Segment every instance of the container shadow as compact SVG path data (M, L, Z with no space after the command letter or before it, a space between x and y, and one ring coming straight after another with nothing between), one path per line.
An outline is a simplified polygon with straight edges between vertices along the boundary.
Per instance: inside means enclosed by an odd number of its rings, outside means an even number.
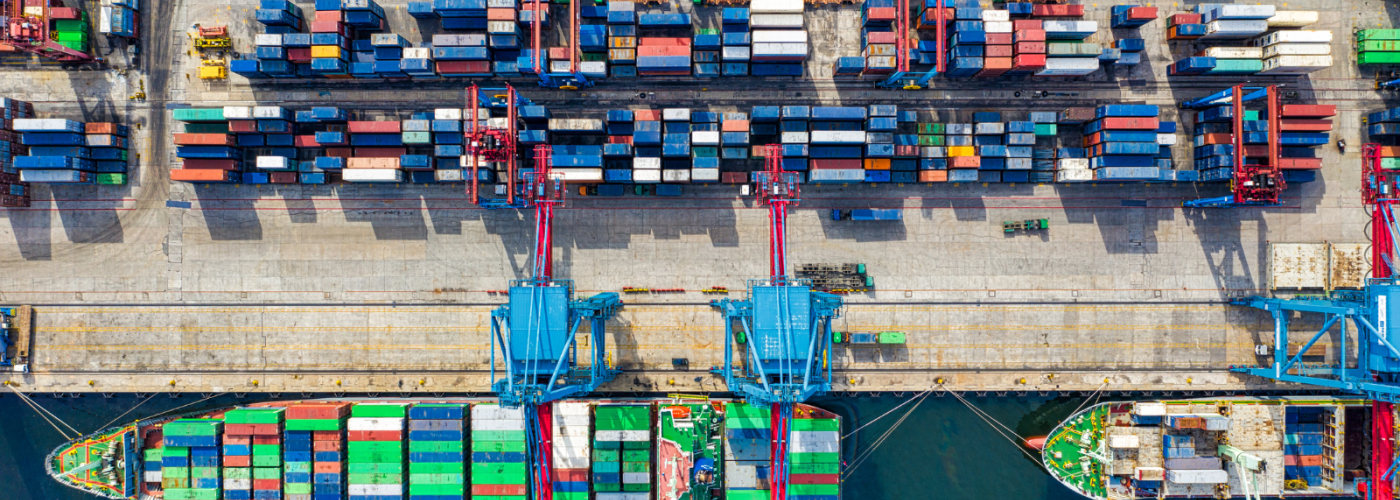
M294 224L315 224L318 219L317 211L312 196L317 194L324 195L330 195L331 188L313 185L299 185L278 186L275 191L282 196L290 222Z
M904 241L908 239L907 229L904 220L888 221L868 221L832 220L830 216L830 210L823 210L820 219L824 238L828 240L842 239L853 240L858 243L875 242Z
M49 210L33 207L29 209L6 209L5 212L15 237L17 246L23 259L29 261L46 261L52 259L52 216Z
M255 207L258 194L256 188L251 192L244 186L238 185L225 187L206 184L193 184L194 198L200 200L201 209L200 213L203 217L211 239L217 241L246 241L261 240L263 236L262 224ZM232 198L220 198L231 194ZM205 198L211 199L206 203Z
M347 196L378 198L385 193L378 190L355 190L337 189L336 194L341 197L341 202L347 222L369 222L377 240L427 240L428 232L421 200L412 198L394 198L393 194L402 194L400 190L378 199L347 198Z

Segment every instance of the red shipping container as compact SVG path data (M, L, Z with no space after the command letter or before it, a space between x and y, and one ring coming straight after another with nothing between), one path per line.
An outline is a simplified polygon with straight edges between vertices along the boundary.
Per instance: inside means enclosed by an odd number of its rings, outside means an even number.
M85 124L85 133L92 134L117 134L117 125L109 122L92 122Z
M270 183L275 184L293 184L297 183L297 172L270 172Z
M662 111L655 109L640 109L633 111L633 115L634 121L640 122L641 121L662 121Z
M313 441L329 441L340 442L342 438L340 431L313 431Z
M1298 460L1300 466L1308 467L1309 466L1321 466L1323 462L1321 455L1301 455Z
M342 11L334 10L336 11L315 11L314 15L313 22L343 22L343 15Z
M1298 466L1298 461L1299 456L1297 455L1284 455L1284 466Z
M636 57L655 56L690 56L690 48L682 46L639 46L636 50ZM687 75L690 70L686 69Z
M184 159L181 166L186 169L212 169L233 171L240 169L239 161L235 159Z
M919 182L947 182L947 170L924 170L919 172Z
M253 479L253 490L281 490L281 481L278 479Z
M986 45L1009 45L1013 43L1013 33L986 33Z
M1291 105L1283 105L1280 114L1280 118L1315 118L1330 117L1336 114L1336 105L1303 105L1293 104Z
M351 148L327 148L324 156L331 157L336 157L347 158L352 156L353 152ZM294 417L287 416L289 419Z
M240 456L224 455L222 458L222 466L227 467L247 467L251 466L251 455L246 455ZM172 171L173 174L176 171Z
M1322 168L1321 158L1279 158L1279 168L1289 170L1316 170Z
M748 182L748 174L745 172L721 172L721 182L727 184L743 184Z
M277 434L277 424L227 424L225 427L225 434L239 436L247 436ZM211 171L216 169L207 169Z
M834 159L814 158L809 161L811 169L862 169L863 167L861 159Z
M1268 147L1267 145L1246 145L1244 148L1246 157L1265 157L1269 156ZM1230 144L1228 134L1213 134L1217 137L1223 135L1225 136L1225 142L1220 142L1216 144Z
M401 133L401 122L397 121L349 121L347 124L349 133Z
M588 482L592 480L588 469L551 469L551 480L559 482Z
M277 445L281 444L281 436L276 433L277 424L255 424L260 426L265 425L273 428L273 431L270 435L265 433L251 436L252 445ZM266 428L259 429L259 431L266 431Z
M520 11L541 11L547 13L550 11L549 4L545 3L530 2L526 2L521 4Z
M865 8L866 19L873 20L888 20L892 21L895 17L896 9L892 7L875 7L873 8Z
M473 496L522 496L526 495L526 485L495 485L473 484L471 488L471 492Z
M1023 30L1019 30L1014 33L1014 42L1021 42L1026 41L1037 42L1044 42L1046 39L1046 32L1042 29L1025 29Z
M343 468L341 462L313 462L313 473L341 473Z
M839 474L789 474L789 480L790 484L797 484L812 485L827 484L832 485L839 484Z
M1315 132L1324 131L1330 131L1332 127L1332 120L1328 119L1281 119L1281 131L1287 132L1290 131L1311 131Z
M341 22L329 21L314 21L310 23L310 31L314 33L336 33L340 32L343 25Z
M638 46L668 46L689 47L691 44L691 38L677 38L655 37L643 37L638 39Z
M457 74L472 73L481 74L492 73L490 61L436 61L437 71L442 74Z
M342 443L338 441L313 441L313 451L340 451Z
M74 8L64 7L51 7L49 10L49 18L55 20L74 20L79 19L78 11Z
M911 145L895 145L895 156L919 156L919 146Z
M309 63L312 58L311 55L311 49L308 47L295 47L291 48L287 48L286 52L287 60L293 62Z
M633 144L633 136L608 136L608 144Z
M1043 30L1043 20L1032 20L1022 19L1020 20L1013 20L1013 31L1030 30Z
M1203 134L1198 136L1202 145L1232 144L1231 134L1227 133L1214 133L1212 134ZM1248 148L1245 155L1250 156L1251 151ZM1267 149L1264 154L1266 157L1267 153Z
M228 122L229 126L229 131L235 133L258 133L256 120L231 120Z
M1027 42L1017 42L1014 46L1014 53L1018 55L1021 54L1046 54L1046 42L1037 42L1029 41Z
M984 57L989 58L1011 58L1013 55L1013 45L986 45L984 48Z
M337 419L348 416L350 408L350 403L315 403L313 404L300 404L287 407L285 414L285 418L289 420L306 419Z
M985 57L983 68L976 76L997 76L1008 71L1012 68L1013 58L1009 57Z
M1082 4L1037 4L1033 6L1032 16L1040 17L1083 17L1085 10Z
M866 44L892 44L897 43L895 33L891 32L869 32L866 36Z
M1044 68L1046 63L1046 55L1038 53L1027 53L1018 55L1013 58L1013 70L1018 71L1024 71Z
M177 133L173 135L173 142L177 145L205 145L228 146L236 146L236 141L234 136L226 134L214 134L210 133L206 134Z
M353 157L366 158L393 158L397 159L401 156L407 154L406 148L354 148L354 152Z
M1102 125L1101 130L1156 130L1159 125L1158 117L1107 117L1102 119Z
M236 436L225 434L222 438L222 443L226 445L252 445L252 440L251 436Z
M487 20L504 21L516 21L516 13L515 9L509 8L487 8Z
M728 120L721 123L721 132L748 132L750 129L750 124L749 120Z
M1158 11L1157 7L1138 6L1140 7L1133 7L1129 9L1127 17L1132 20L1143 20L1156 19L1158 16Z
M552 60L566 60L570 58L571 47L550 47L548 50L548 58Z
M980 168L980 157L976 156L959 156L957 157L950 157L948 163L950 168Z
M403 431L347 431L347 441L401 441L403 438Z
M1202 14L1184 13L1178 13L1169 17L1169 26L1173 26L1185 24L1201 24L1202 18Z
M294 137L294 146L299 147L322 147L315 139L315 135L298 135Z

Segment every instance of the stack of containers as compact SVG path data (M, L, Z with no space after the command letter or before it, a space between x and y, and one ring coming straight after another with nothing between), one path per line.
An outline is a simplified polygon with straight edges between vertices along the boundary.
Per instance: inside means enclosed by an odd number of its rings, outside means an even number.
M1112 29L1134 29L1145 25L1158 17L1158 9L1155 7L1123 5L1116 5L1111 8L1111 20L1110 25Z
M632 139L634 155L631 176L633 183L644 184L660 183L662 176L661 171L662 167L661 156L664 136L660 110L636 110L631 114L634 120Z
M350 143L353 148L352 156L346 159L345 168L342 172L342 179L347 182L405 182L406 178L400 162L402 156L408 153L403 147L401 121L348 121L347 130L350 134Z
M196 182L241 182L241 160L243 156L242 151L236 148L236 136L230 135L228 123L221 108L186 108L173 110L173 119L184 122L184 133L174 133L174 142L177 147L175 154L181 160L181 168L169 170L171 181Z
M977 77L995 77L1003 75L1012 70L1014 66L1014 51L1015 29L1014 23L1010 19L1010 12L1006 10L982 10L981 17L983 29L986 33L985 39L983 69L977 73Z
M721 29L722 45L722 75L727 76L744 76L749 74L749 63L751 56L750 9L738 7L727 7L722 10L722 25Z
M771 485L766 471L771 462L770 448L773 438L771 426L771 410L765 406L756 406L745 403L734 403L726 406L724 438L724 461L725 497L730 500L767 500L770 496ZM793 468L798 465L797 456L790 447ZM790 494L796 495L790 488L795 485L789 484ZM803 466L814 462L804 461Z
M719 180L718 170L722 135L720 131L720 114L712 112L693 112L691 116L690 131L691 151L690 170L686 176L690 182L715 182ZM700 174L700 179L694 176Z
M589 500L590 469L593 451L590 441L591 421L591 404L582 402L555 402L552 406L551 481L554 500Z
M408 410L409 424L409 477L408 500L461 500L466 493L464 449L465 413L463 404L416 404Z
M729 112L723 114L723 119L720 125L721 144L722 148L720 156L721 160L746 160L750 157L751 131L751 122L748 114L740 112ZM700 173L692 172L692 179L696 181L714 182L722 180L722 174L719 167L720 162L715 161L713 171ZM697 162L692 168L702 168ZM704 165L703 168L709 168L709 165Z
M1400 29L1363 29L1357 31L1355 36L1357 51L1357 63L1363 65L1374 64L1400 64Z
M464 110L459 108L439 108L434 110L433 119L430 123L432 138L434 159L432 163L434 179L438 182L458 182L466 180L463 174L460 157L465 153L463 144L464 140L463 118Z
M1235 39L1248 38L1262 34L1268 30L1268 19L1275 15L1277 9L1271 5L1217 4L1203 4L1196 4L1194 12L1202 15L1202 21L1207 25L1202 39Z
M920 121L917 125L919 153L919 182L945 182L949 181L948 162L946 152L946 140L944 135L946 131L946 125L942 123L924 122Z
M1264 59L1260 75L1294 75L1311 73L1331 66L1333 62L1330 52L1330 43L1332 39L1332 32L1328 30L1309 31L1305 30L1293 30L1289 31L1276 31L1265 36L1256 43L1263 47Z
M14 120L33 117L33 109L30 103L7 98L0 98L0 207L27 207L30 203L30 193L28 183L21 182L19 173L14 164L14 156L28 154L28 148L22 145L18 134L13 127Z
M281 455L283 459L283 492L289 500L309 500L313 492L313 478L314 440L312 431L286 431L282 440L275 442L254 443L254 455L255 461L261 456L269 455L274 456Z
M1196 457L1193 435L1177 435L1163 434L1163 444L1162 446L1164 459L1184 459Z
M313 23L313 31L310 36L311 45L308 53L310 57L311 71L317 74L329 76L347 75L349 69L350 40L348 36L338 32L314 32L321 28L318 23ZM284 35L283 44L288 45L288 40L303 35L297 34ZM289 53L294 50L306 50L287 48ZM301 63L300 59L292 62ZM339 31L349 31L343 28Z
M255 11L255 19L269 28L266 33L278 34L299 32L305 23L302 11L300 7L288 0L260 0L260 8Z
M602 171L603 163L603 147L596 145L578 145L574 146L554 145L551 152L552 171L563 176L567 182L584 183L602 182L604 180Z
M1159 108L1155 105L1102 105L1095 110L1095 119L1085 124L1083 146L1088 149L1089 167L1094 170L1096 181L1157 181L1160 176L1156 161L1160 151L1157 138Z
M633 114L631 110L608 110L606 122L607 143L603 146L604 164L604 181L611 183L632 183L632 163L631 159L634 155L633 136L635 129L633 122Z
M805 4L800 0L755 0L750 3L750 38L751 42L750 73L754 76L801 76L803 72L802 64L805 60L808 50L808 37L804 27L803 11Z
M357 495L402 497L405 493L404 463L406 459L404 433L407 409L407 404L362 404L354 404L350 411L350 418L346 421L347 437L347 483L352 500Z
M615 0L607 3L608 8L607 45L609 49L608 54L608 60L611 64L611 75L615 77L636 77L637 47L638 43L635 7L635 2L629 1Z
M438 73L445 77L485 78L493 75L491 63L492 52L487 45L488 40L486 34L434 34L432 40L432 53ZM376 48L376 56L380 50Z
M138 34L139 2L135 0L116 0L101 3L99 13L99 27L98 32L106 35L127 38L136 38ZM56 26L69 31L73 31L81 28L73 24L80 21L65 21L55 22Z
M947 77L960 78L976 76L984 67L985 46L987 35L982 18L982 10L976 0L956 0L954 12L954 18L949 35L946 72Z
M90 52L91 46L91 27L86 11L74 8L60 7L51 7L49 11L49 17L46 21L51 23L50 35L55 42L70 49L86 53ZM129 24L121 35L126 36L125 31L130 31L134 35L134 27ZM130 19L125 20L130 24Z
M159 487L162 482L163 468L162 460L163 448L147 448L143 450L143 472L142 476L143 488L152 489ZM225 474L227 474L227 470L228 465L225 463ZM227 476L225 480L225 485L227 485Z
M1315 179L1315 172L1321 168L1321 162L1313 148L1328 143L1332 117L1335 113L1335 105L1285 105L1281 108L1280 165L1286 182L1307 182ZM1197 114L1193 140L1195 170L1199 172L1199 181L1224 181L1232 178L1236 152L1231 139L1233 108L1227 105L1204 109ZM1268 157L1269 134L1267 116L1257 110L1245 110L1242 118L1245 164L1255 164Z
M650 467L651 461L651 406L645 405L600 404L594 408L594 441L593 486L597 500L630 500L637 497L637 493L647 494L651 491Z
M1324 417L1328 412L1327 408L1312 406L1290 406L1285 408L1284 459L1286 480L1303 480L1310 486L1323 486L1322 472L1324 444L1326 439L1324 432Z
M640 37L637 42L636 57L636 70L639 75L646 76L683 76L691 74L691 39L675 37Z
M980 176L981 158L978 154L978 150L974 142L974 124L966 123L950 123L945 125L945 141L946 145L945 150L949 172L949 182L971 182L979 180Z
M996 112L974 112L973 117L973 147L975 154L979 157L978 176L978 182L1002 182L1003 175L1006 168L1007 147L1004 143L1004 135L1007 130L1006 124L1001 122L1001 114Z
M865 182L890 182L890 159L893 155L893 145L892 134L887 133L877 137L878 144L869 143L870 136L864 131L867 109L858 107L812 107L810 111L810 121L791 120L793 124L806 124L805 132L799 133L806 136L810 154L815 158L855 158L872 157L861 164ZM896 124L882 116L880 122L885 122L880 128L893 131ZM893 106L881 106L880 115L895 115Z
M200 419L177 419L163 425L162 482L165 498L172 500L216 500L221 497L219 449L223 421Z
M522 53L524 30L519 22L518 3L514 0L487 0L485 7L487 46L494 52L493 72L499 76L508 77L517 77L523 73L534 74L533 61L522 64L520 56L524 55L527 59L534 55ZM543 67L547 62L546 54L541 54L540 62ZM541 16L542 26L546 26L545 17Z
M239 145L255 148L255 166L259 173L267 176L266 182L277 184L297 184L298 156L293 133L292 111L278 106L256 106L251 108L243 107L225 107L225 116L230 118L230 132L239 133ZM244 183L254 183L263 179L250 179L245 175Z
M862 56L865 61L863 74L887 74L893 71L896 65L896 34L890 29L895 16L894 0L877 0L864 2L862 8L862 23L863 27Z
M455 31L462 30L485 30L487 26L487 0L432 0L431 5L433 13L442 18L442 29ZM415 10L424 11L422 5Z
M720 75L720 66L722 42L722 38L718 30L712 29L696 29L693 38L693 46L696 50L693 54L694 65L693 70L693 76L704 78L712 78Z
M471 407L471 446L472 450L471 479L471 493L473 499L495 500L509 498L513 500L526 498L527 492L527 465L523 458L526 445L524 413L521 408L507 408L494 404L476 404Z
M1214 61L1214 65L1201 74L1208 75L1244 75L1257 73L1263 68L1262 49L1258 47L1211 47L1194 54L1192 58L1210 60Z
M1194 13L1177 13L1169 17L1167 35L1167 39L1173 41L1197 39L1206 34L1206 27L1202 20L1202 15Z
M275 445L280 434L286 409L278 408L238 408L224 414L223 461L223 499L228 500L253 500L253 475L254 459L256 447L271 444ZM275 459L277 455L275 451L271 456Z
M128 126L107 122L85 123L85 141L90 150L93 161L96 183L106 185L124 185L127 181L127 160L129 155Z
M309 438L314 451L312 465L313 479L326 486L313 486L312 500L332 500L340 497L340 493L332 493L343 490L345 475L341 448L346 422L351 410L351 403L300 403L288 407L285 414L284 435L288 443L303 443ZM254 489L268 492L261 495L255 490L255 499L278 498L277 493L269 490L282 491L278 482L280 468L261 466L254 463ZM350 488L349 498L357 500L357 496L369 494Z
M692 150L691 137L691 110L687 108L668 108L662 110L662 118L661 179L662 183L688 183L691 165Z
M1043 27L1043 20L1035 19L1018 19L1013 21L1013 34L1012 38L1013 46L1013 61L1012 68L1009 74L1016 75L1032 74L1044 68L1046 63L1046 34Z
M1097 21L1067 20L1043 20L1042 25L1047 40L1046 49L1047 58L1045 67L1035 72L1035 76L1085 76L1099 69L1099 56L1103 53L1100 44L1084 42L1088 38L1098 31Z
M830 498L839 496L840 473L840 422L834 418L825 418L806 412L797 412L790 422L789 450L790 460L788 496L797 498L820 497Z
M1113 49L1118 52L1115 65L1133 65L1140 64L1142 60L1142 51L1145 50L1145 40L1141 38L1124 38L1115 40Z
M91 151L86 145L84 124L73 120L23 118L11 120L13 130L20 133L19 142L28 148L28 156L14 156L14 167L19 170L19 180L23 182L40 183L90 183L94 181L94 165L91 159Z

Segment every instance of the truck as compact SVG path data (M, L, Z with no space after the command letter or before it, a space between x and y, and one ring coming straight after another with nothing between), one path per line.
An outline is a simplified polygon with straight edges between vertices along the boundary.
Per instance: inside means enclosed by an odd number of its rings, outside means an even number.
M848 210L834 209L830 212L832 220L874 221L897 221L902 220L902 210L898 209L852 209Z

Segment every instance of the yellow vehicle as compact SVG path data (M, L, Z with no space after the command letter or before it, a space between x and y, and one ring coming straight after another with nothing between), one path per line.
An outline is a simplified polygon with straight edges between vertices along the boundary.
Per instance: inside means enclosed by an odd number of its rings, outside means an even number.
M209 65L200 66L198 73L199 78L204 80L223 79L227 78L227 67L220 65ZM212 61L204 61L207 63Z

